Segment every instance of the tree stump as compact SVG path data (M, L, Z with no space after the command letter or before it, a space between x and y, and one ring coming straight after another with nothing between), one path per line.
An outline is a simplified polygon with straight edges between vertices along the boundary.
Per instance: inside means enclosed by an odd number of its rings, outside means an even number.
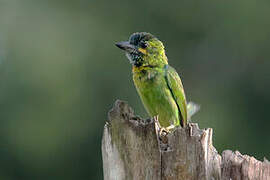
M262 162L246 155L241 155L238 151L234 152L226 149L220 156L212 144L212 128L200 130L197 124L191 123L185 128L178 127L174 132L161 138L158 132L158 123L152 119L142 119L134 115L134 111L123 101L117 100L114 105L113 109L108 114L108 120L105 125L102 142L102 150L103 164L104 180L196 180L270 180L270 163L266 160Z

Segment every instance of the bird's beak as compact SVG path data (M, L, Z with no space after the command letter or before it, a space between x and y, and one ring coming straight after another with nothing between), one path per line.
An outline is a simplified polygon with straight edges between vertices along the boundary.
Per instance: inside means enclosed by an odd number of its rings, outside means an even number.
M115 43L116 46L121 49L126 51L127 52L137 52L137 50L135 46L131 44L127 41L121 41L123 42L119 42Z

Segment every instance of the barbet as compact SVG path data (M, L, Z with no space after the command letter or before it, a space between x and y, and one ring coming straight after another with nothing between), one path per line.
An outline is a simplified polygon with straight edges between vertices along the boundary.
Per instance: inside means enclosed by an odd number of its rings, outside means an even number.
M133 67L133 80L139 95L147 111L150 116L158 116L158 120L161 126L167 129L168 131L173 128L180 125L183 127L187 126L188 117L195 113L198 108L193 103L189 104L190 113L188 116L188 109L185 94L181 80L175 69L168 64L168 60L165 53L163 43L150 33L142 32L138 33L135 33L131 35L128 41L118 42L116 46L125 51L126 55Z

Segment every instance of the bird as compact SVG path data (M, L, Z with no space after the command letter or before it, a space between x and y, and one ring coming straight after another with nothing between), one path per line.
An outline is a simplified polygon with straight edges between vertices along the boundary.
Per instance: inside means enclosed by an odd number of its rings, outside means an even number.
M115 43L116 46L124 51L132 66L133 81L141 100L148 114L153 117L158 117L158 121L161 127L165 129L168 132L179 126L183 127L183 128L187 126L188 120L191 116L199 110L199 106L192 102L187 105L186 97L181 79L176 70L168 64L168 60L163 43L156 37L150 33L144 32L136 32L131 35L128 41L123 41ZM188 107L190 112L188 115Z

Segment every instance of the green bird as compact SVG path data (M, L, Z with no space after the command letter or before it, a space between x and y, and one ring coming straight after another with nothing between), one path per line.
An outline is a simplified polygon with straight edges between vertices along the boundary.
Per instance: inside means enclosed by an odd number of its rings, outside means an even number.
M168 64L168 59L166 55L163 43L150 33L142 32L131 34L129 41L117 42L116 46L125 51L126 55L133 67L132 69L133 73L133 80L138 93L147 111L150 116L157 116L160 125L168 131L180 125L183 127L187 126L188 118L197 111L194 103L190 104L190 114L188 114L186 98L181 80L175 69Z

